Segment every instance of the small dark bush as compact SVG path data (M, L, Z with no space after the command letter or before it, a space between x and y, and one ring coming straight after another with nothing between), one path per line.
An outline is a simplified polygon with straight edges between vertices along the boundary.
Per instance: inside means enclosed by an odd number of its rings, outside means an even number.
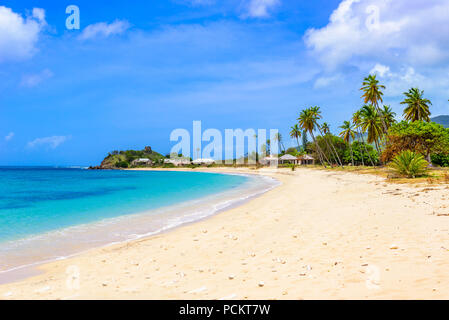
M439 154L434 154L430 156L433 164L443 167L449 167L449 155Z
M125 161L120 161L116 163L116 167L121 168L127 168L129 167L129 163Z

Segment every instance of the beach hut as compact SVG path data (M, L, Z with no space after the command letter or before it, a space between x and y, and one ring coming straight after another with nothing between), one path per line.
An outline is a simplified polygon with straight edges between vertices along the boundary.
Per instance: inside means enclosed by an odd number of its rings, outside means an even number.
M279 163L282 164L295 164L295 165L300 163L300 159L299 159L296 157L289 154L285 154L279 158Z
M216 162L212 159L208 159L208 158L203 159L199 158L201 159L194 159L196 160L192 161L192 164L199 165L210 165L215 163Z
M264 158L260 160L260 163L263 165L277 166L279 162L279 158L270 155L270 156Z
M304 155L300 157L299 156L300 162L300 164L303 165L311 165L315 164L315 160L312 156L308 155Z
M191 163L190 159L186 158L174 158L172 159L164 159L164 163L166 164L170 164L170 163L174 165L175 166L179 166L190 165Z

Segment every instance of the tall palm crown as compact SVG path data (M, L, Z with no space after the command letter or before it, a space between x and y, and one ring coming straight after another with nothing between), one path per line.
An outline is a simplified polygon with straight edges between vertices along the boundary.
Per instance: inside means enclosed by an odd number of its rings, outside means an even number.
M360 127L361 121L361 111L359 110L353 113L353 115L352 120L354 124L356 127Z
M396 122L395 117L396 117L396 113L392 111L391 107L386 105L385 104L381 110L381 115L388 129Z
M381 85L377 79L376 80L376 75L370 75L364 79L361 90L365 93L362 96L363 99L365 104L371 104L376 107L378 107L380 103L384 102L383 101L383 97L382 99L383 94L382 90L384 90L386 86Z
M407 92L403 92L406 97L404 101L400 103L408 106L404 110L404 116L406 120L411 121L417 121L421 120L429 122L430 120L430 105L432 105L431 101L423 97L425 91L421 91L417 88L412 88Z
M363 131L368 133L367 142L370 143L375 142L377 145L377 141L382 135L382 129L380 116L374 106L370 105L364 105L360 111L361 120L360 121L360 125Z
M299 139L301 136L302 135L301 130L298 124L295 124L295 125L291 127L290 136L291 138L295 138L297 140L298 146L299 148Z
M321 113L320 107L316 106L310 108L311 113L315 116L316 120L320 119L322 118Z
M303 110L302 110L298 119L300 127L306 131L312 133L314 130L318 119L314 112L313 112L311 108Z
M329 162L328 158L323 153L316 140L313 133L317 125L317 121L321 118L320 110L319 107L312 107L301 111L300 115L298 119L300 127L306 132L309 132L315 144L317 153L321 163L326 167L325 161Z
M327 122L324 122L321 127L322 130L325 135L329 133L330 133L330 128Z
M290 134L291 138L295 138L297 139L302 136L301 130L298 124L295 124L295 125L291 127L291 129Z
M345 142L350 143L351 140L354 140L356 132L353 130L353 126L351 122L349 121L344 121L343 125L339 127L342 129L342 130L339 135Z
M282 137L281 133L276 133L274 137L275 141L280 142L282 141Z

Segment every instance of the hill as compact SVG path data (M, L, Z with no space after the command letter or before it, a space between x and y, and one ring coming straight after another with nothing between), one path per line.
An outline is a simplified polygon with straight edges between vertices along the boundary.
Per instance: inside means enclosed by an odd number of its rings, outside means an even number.
M151 147L145 147L145 149L141 150L112 151L105 157L100 166L91 169L113 169L122 168L135 167L139 165L133 163L134 160L139 159L150 159L154 163L161 163L165 157L159 153L152 150Z
M442 125L446 128L449 128L449 115L443 115L439 116L436 117L432 118L431 117L431 121L435 122Z

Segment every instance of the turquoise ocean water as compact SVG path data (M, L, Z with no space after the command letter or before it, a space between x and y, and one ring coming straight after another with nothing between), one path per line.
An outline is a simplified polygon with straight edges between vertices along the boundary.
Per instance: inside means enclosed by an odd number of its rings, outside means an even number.
M265 179L239 175L229 175L195 172L137 171L102 171L66 168L22 168L2 167L0 171L0 258L0 271L11 270L22 266L64 257L92 247L135 238L156 233L181 224L201 219L237 202L262 192L273 186L273 182Z

